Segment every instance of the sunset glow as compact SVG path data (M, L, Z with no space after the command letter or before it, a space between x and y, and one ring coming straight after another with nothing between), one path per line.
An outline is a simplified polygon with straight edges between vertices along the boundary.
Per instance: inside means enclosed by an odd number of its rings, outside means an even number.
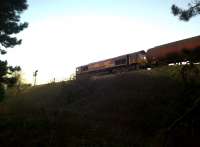
M64 5L61 9L52 7L52 2L48 5L48 0L44 2L45 7L44 8L45 14L38 15L39 12L42 12L36 2L29 0L30 6L23 16L23 20L28 21L29 23L29 27L17 36L23 39L22 45L9 49L6 58L11 65L20 65L24 76L27 82L32 82L34 70L38 70L38 84L46 83L49 82L55 78L58 81L67 79L70 75L74 73L77 66L104 59L141 50L146 50L149 48L166 43L194 36L199 35L198 24L199 26L199 19L195 19L189 23L181 22L170 13L170 7L173 3L172 1L155 4L158 0L153 0L155 3L150 4L155 6L150 9L160 7L165 8L157 14L156 12L149 13L148 4L136 2L137 4L144 5L144 13L139 12L138 6L128 1L125 2L121 1L117 6L108 4L105 2L100 2L94 6L86 7L85 3L80 3L78 2L72 6L63 1L59 2ZM96 9L99 4L102 8ZM120 11L121 9L129 11L128 12ZM77 9L81 11L78 15ZM157 17L157 21L153 19ZM107 12L109 7L110 11Z

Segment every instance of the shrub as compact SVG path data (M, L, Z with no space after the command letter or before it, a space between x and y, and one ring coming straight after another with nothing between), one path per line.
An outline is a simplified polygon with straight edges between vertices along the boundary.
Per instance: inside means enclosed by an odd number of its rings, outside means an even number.
M184 83L186 87L195 87L199 85L200 83L200 71L197 66L196 66L193 64L188 64L184 65L181 69L181 76Z
M5 88L3 84L0 84L0 102L4 99L5 95Z

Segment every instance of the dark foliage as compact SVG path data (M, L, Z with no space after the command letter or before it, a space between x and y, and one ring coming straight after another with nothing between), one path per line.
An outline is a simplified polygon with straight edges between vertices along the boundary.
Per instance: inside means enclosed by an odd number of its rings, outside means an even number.
M179 8L178 6L174 5L172 5L171 9L173 14L176 16L178 16L180 20L187 21L191 20L189 19L191 18L199 14L200 14L200 1L198 0L194 1L190 3L188 3L188 8L186 9Z
M185 59L182 58L184 57L178 54L176 54L172 53L174 54L169 54L166 58L166 62L169 63L176 63L181 62Z
M182 53L172 53L167 55L166 58L164 58L162 62L166 63L164 64L169 63L174 63L185 62L189 62L191 64L195 63L200 62L200 46L192 49L184 48L183 48L181 52Z
M0 3L0 54L2 55L6 54L6 48L11 48L17 45L21 44L21 40L16 38L14 35L18 33L28 26L29 25L25 22L26 23L21 23L20 20L20 16L23 11L27 9L28 6L26 0L1 0ZM17 71L20 71L20 67L15 67L9 66L7 65L7 61L1 61L0 59L0 86L0 97L2 97L4 93L4 87L3 85L5 84L9 86L13 85L17 80L17 78L13 76L13 73Z
M7 103L1 103L0 105L4 106L5 110L1 112L0 126L1 130L0 140L2 140L0 146L24 146L33 147L37 146L50 147L70 146L95 147L162 147L172 146L191 147L195 143L199 147L199 136L195 135L194 133L199 133L199 126L193 126L199 123L199 111L194 113L194 109L185 115L188 109L192 108L200 94L199 88L195 89L191 89L185 88L183 84L180 80L180 70L181 66L167 66L159 68L155 68L150 71L143 70L139 71L132 71L115 75L107 75L99 77L87 78L81 78L77 80L59 83L53 83L45 85L40 85L27 89L18 95L14 95ZM191 125L186 121L195 121ZM183 124L191 126L178 127ZM191 131L188 134L187 130ZM181 132L177 131L179 128Z
M168 63L178 63L182 64L182 62L186 62L187 63L180 67L182 68L181 69L180 72L181 78L187 88L192 88L198 86L199 86L200 72L199 68L194 64L200 62L200 47L197 47L192 49L184 48L182 49L181 53L176 53L168 54L168 56L160 62L163 63L165 63L165 66Z
M183 51L182 58L186 61L188 61L192 64L196 62L200 62L200 47L197 47L192 50L186 49L188 48L183 49L183 50L182 53Z
M195 87L199 86L200 72L198 68L194 64L190 64L188 65L184 65L181 69L181 73L182 79L187 89L193 89Z

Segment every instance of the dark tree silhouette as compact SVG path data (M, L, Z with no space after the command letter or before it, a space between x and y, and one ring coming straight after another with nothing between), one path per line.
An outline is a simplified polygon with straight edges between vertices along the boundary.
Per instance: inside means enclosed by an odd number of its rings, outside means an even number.
M20 20L20 16L23 11L27 9L28 5L26 0L1 0L0 3L0 55L2 55L6 54L6 48L11 48L17 45L21 44L21 40L16 38L14 35L18 33L28 26L28 23L21 23ZM4 93L4 89L3 86L4 84L8 85L12 85L16 82L17 78L12 74L15 72L21 70L20 67L16 67L8 66L7 61L4 61L0 60L0 98L2 98Z
M199 14L200 14L200 0L195 0L189 3L188 4L188 8L186 9L179 8L178 6L174 5L172 5L171 9L173 14L176 16L178 16L180 20L187 21L191 20L189 19L191 18Z
M193 64L196 62L200 62L200 47L197 47L192 50L187 49L183 49L182 52L181 58L184 59L181 61L188 61L189 63L189 65L186 64L186 65L182 67L181 72L182 78L186 85L187 86L192 87L200 84L197 81L199 81L200 77L200 70ZM189 3L188 4L188 8L186 9L179 8L178 6L174 5L172 5L171 9L173 14L176 16L178 16L180 20L184 21L188 21L193 17L200 14L200 0L194 0ZM197 84L195 83L197 82Z

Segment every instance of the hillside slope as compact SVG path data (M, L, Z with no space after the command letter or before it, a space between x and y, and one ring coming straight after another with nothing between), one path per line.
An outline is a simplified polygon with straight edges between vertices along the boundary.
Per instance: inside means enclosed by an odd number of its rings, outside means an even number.
M10 97L0 105L1 114L0 119L0 128L1 132L0 139L1 146L8 146L16 144L20 146L109 146L160 146L167 145L171 146L184 145L184 141L180 141L176 139L176 134L183 139L189 137L185 133L185 128L180 131L179 122L172 127L174 127L169 133L168 128L190 108L192 107L195 101L200 96L199 89L185 89L183 84L166 72L172 70L168 68L156 69L149 71L136 71L115 75L110 75L99 78L91 78L52 84L44 85L33 87L15 95ZM197 122L196 117L196 115L190 115L195 122ZM189 139L188 143L191 143ZM187 122L183 124L188 124Z

